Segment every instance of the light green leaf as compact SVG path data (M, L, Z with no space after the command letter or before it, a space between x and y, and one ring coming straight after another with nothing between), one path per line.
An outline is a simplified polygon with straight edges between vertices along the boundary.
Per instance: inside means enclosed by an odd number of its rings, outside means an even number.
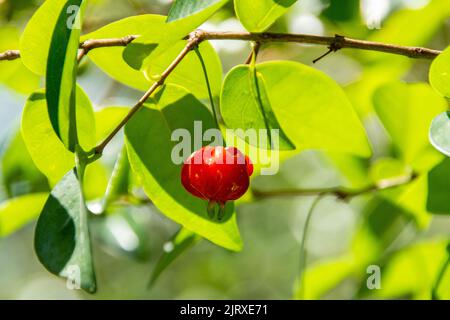
M112 131L124 118L131 109L128 107L105 107L95 112L96 134L96 139L97 143L101 142L104 138L108 136Z
M20 42L21 59L27 68L39 75L44 75L46 71L48 57L52 36L58 20L63 9L66 8L69 1L59 0L47 0L42 4L29 21L22 35Z
M367 157L371 155L371 150L362 124L343 91L332 79L322 72L296 62L278 61L257 64L256 69L265 79L267 94L279 123L285 133L295 145L298 151L309 149L320 149L330 151L335 151Z
M441 53L433 62L430 68L429 79L430 83L434 89L444 96L450 98L450 47L449 47Z
M58 14L58 19L53 32L47 64L46 77L46 96L49 115L52 126L56 134L68 149L74 153L75 147L78 143L78 130L82 130L82 128L77 128L76 121L76 86L77 64L77 54L79 45L80 31L81 26L70 25L71 8L77 8L73 21L81 21L81 7L83 0L68 0L62 9Z
M402 298L420 295L422 299L431 299L430 294L439 270L446 257L446 241L440 240L432 240L434 241L423 242L412 245L394 255L383 268L382 285L380 290L370 290L369 297L376 298ZM449 279L448 276L439 288L446 289L447 293L446 299L449 299L448 290Z
M131 68L123 59L123 55L124 47L111 47L109 48L98 48L89 52L88 56L97 66L114 79L128 86L145 92L151 86L152 81L146 79L143 73ZM165 16L145 14L147 15L141 15L129 17L109 24L91 33L82 36L81 41L85 41L89 39L118 38L130 35L140 35L143 30L158 30L164 27L165 21Z
M450 111L447 111L440 114L433 120L430 128L429 137L431 143L437 150L446 155L450 157Z
M129 194L130 182L130 164L129 162L126 148L124 147L118 156L105 193L103 201L103 211L107 210L107 209L114 201L118 199L122 196L126 196Z
M68 279L76 286L77 285L88 292L93 293L96 291L96 283L93 265L89 232L88 219L88 212L83 199L80 183L78 179L76 170L74 169L69 171L52 191L42 211L37 224L35 234L35 249L40 262L52 273Z
M236 251L241 249L242 245L232 204L227 205L225 217L222 221L212 221L207 214L207 202L191 195L184 189L181 183L181 170L182 164L175 164L172 158L172 150L178 144L170 138L175 129L186 129L194 137L194 121L201 121L203 130L214 128L215 124L211 114L207 108L184 89L173 85L167 85L162 88L126 125L125 131L127 150L132 169L138 177L143 186L146 193L159 210L167 216L192 231L225 248ZM188 141L191 151L183 157L187 157L193 150L193 141ZM194 149L199 148L194 143Z
M182 254L201 240L201 237L194 233L182 227L173 237L169 242L164 245L164 253L159 259L152 273L150 281L150 286L153 285L166 268L177 258Z
M0 66L1 70L0 75L0 83L4 84L20 93L28 94L39 88L39 77L24 66L22 59L17 59L10 61L0 61ZM19 47L20 30L16 27L4 25L0 29L0 52L12 49L18 49Z
M209 6L203 6L203 10L197 10L182 19L179 15L177 20L162 25L155 33L155 30L149 30L137 39L127 46L124 52L124 59L134 68L139 69L143 66L147 65L161 55L166 53L179 41L187 36L198 27L202 24L212 15L224 5L229 0L220 0L213 3L208 0L205 1L211 2ZM178 7L186 7L193 3L193 1L179 1L174 4L176 12ZM198 9L202 6L194 6Z
M260 0L256 1L252 0L234 0L236 14L244 27L251 32L262 32L267 29L294 4L298 0Z
M428 139L428 135L429 127L435 115L447 110L447 102L433 91L430 86L422 83L412 84L407 84L399 82L395 82L381 86L375 93L373 98L375 110L392 139L393 144L404 160L408 164L412 164L430 145Z
M229 0L197 0L189 1L179 0L175 0L172 6L168 15L167 22L170 22L181 19L186 18L192 15L201 12L199 11L207 10L213 11L217 10L216 8L220 7L225 4ZM211 10L210 7L214 8Z
M428 186L427 209L431 212L441 214L450 214L450 158L445 158L442 162L430 171L428 175Z
M144 30L153 30L146 39L141 37L133 41L126 49L122 47L100 48L89 52L90 59L105 72L114 79L130 87L143 91L147 90L180 52L185 45L185 41L176 40L164 51L164 55L155 58L147 59L150 53L160 41L161 31L167 27L164 16L158 15L141 15L120 20L82 37L82 41L89 39L93 39L123 37L129 35L139 35ZM185 87L200 98L206 98L208 94L204 81L200 63L193 52L188 54L167 79L165 83L175 83ZM205 42L200 45L200 51L205 61L214 95L218 96L220 91L222 76L222 69L220 60L217 54L209 43Z
M75 164L74 154L67 150L63 144L56 135L51 125L47 109L44 90L39 90L32 94L28 99L22 115L21 132L28 150L34 162L41 172L49 178L52 183L59 181ZM77 87L77 126L79 134L79 140L81 147L85 150L91 150L95 145L95 121L92 106L88 98L81 88Z
M48 197L48 193L37 193L22 196L3 202L0 206L0 237L5 237L15 232L30 222L36 219L44 206L45 202Z
M304 294L300 288L298 278L296 281L296 285L294 289L294 299L316 300L321 298L329 291L341 283L343 280L354 272L355 266L354 259L350 256L343 256L324 261L320 261L309 267L304 274L305 291Z
M250 129L261 130L266 130L267 134L264 139L260 139L259 134L255 135L258 141L248 141L249 136L241 137L248 143L253 143L261 148L270 149L291 150L296 148L285 134L280 126L267 96L264 78L256 70L249 66L245 65L241 65L232 69L228 74L225 80L222 88L220 108L222 116L227 127L234 129L241 129L246 130ZM279 130L279 142L272 141L272 135L270 130Z

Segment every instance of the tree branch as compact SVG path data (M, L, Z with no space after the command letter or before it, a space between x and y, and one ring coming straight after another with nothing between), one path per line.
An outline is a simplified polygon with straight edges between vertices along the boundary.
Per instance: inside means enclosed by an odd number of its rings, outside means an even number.
M418 175L414 173L408 176L397 179L387 180L382 184L370 185L367 187L361 189L353 190L339 187L318 189L288 189L272 191L266 191L252 190L254 196L258 198L265 198L285 196L314 196L333 195L342 200L350 200L351 198L370 193L406 185L417 179Z
M191 34L185 47L167 68L160 76L160 77L149 89L141 98L133 108L129 112L119 124L108 136L101 144L94 148L94 154L102 154L103 150L107 145L122 128L132 117L142 107L146 101L155 91L158 87L162 86L167 78L171 73L191 50L197 47L199 43L204 40L202 31L196 31Z
M298 34L268 33L229 32L197 31L202 34L202 40L232 40L253 41L261 43L274 42L297 43L324 45L333 48L335 52L340 49L347 48L382 52L387 53L406 56L412 58L433 59L442 52L437 50L420 47L414 47L397 45L349 38L337 35L333 37ZM96 39L88 40L80 44L80 49L79 60L91 50L97 48L119 46L126 46L139 36L131 35L122 38L100 39ZM0 54L0 60L12 60L20 58L20 52L17 50L9 50Z

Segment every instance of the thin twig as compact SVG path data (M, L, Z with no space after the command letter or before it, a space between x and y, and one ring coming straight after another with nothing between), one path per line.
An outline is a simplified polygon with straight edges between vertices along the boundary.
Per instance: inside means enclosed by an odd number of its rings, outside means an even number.
M7 60L9 61L14 60L20 58L20 51L18 50L8 50L0 54L0 60Z
M197 47L200 42L203 41L203 33L200 31L196 31L191 34L188 41L186 45L180 53L160 76L160 78L155 82L152 85L149 89L141 98L137 103L129 112L119 124L108 136L101 144L94 148L95 154L102 154L103 150L114 137L125 125L132 117L142 107L146 101L155 91L158 87L162 86L167 78L171 73L191 50Z
M273 42L300 43L330 46L336 43L336 37L307 35L301 34L267 33L229 32L222 32L200 31L204 35L202 40L232 40L253 41L262 43ZM412 58L433 59L441 53L441 51L427 48L396 45L370 41L355 39L340 36L340 49L347 48L383 52L393 54L406 56ZM96 48L118 46L126 46L136 38L136 35L131 35L123 38L101 39L94 39L86 41L80 45L81 48L85 47L82 51L84 56L88 51ZM0 60L13 60L20 57L20 53L16 50L10 50L0 54Z
M306 244L311 220L316 207L321 199L322 199L322 195L318 195L313 201L310 208L309 208L303 228L302 238L300 245L300 251L298 283L299 288L298 288L300 300L305 298L305 274L307 263L307 246Z
M261 43L259 42L253 42L252 45L252 50L247 58L245 62L246 65L248 65L252 62L254 54L255 56L255 62L261 47Z
M320 196L325 195L332 195L336 196L339 200L349 200L355 197L373 192L389 189L405 185L410 183L416 180L417 176L414 172L412 175L403 179L396 179L391 181L387 181L382 185L370 185L364 188L355 190L348 189L340 187L329 188L307 189L288 189L272 191L265 191L253 190L253 195L258 198L280 197L289 196L312 196L316 195Z
M81 43L79 48L78 59L79 63L83 57L88 54L90 50L98 48L113 47L127 46L129 44L139 36L136 35L129 35L121 38L101 39L95 39L87 40Z

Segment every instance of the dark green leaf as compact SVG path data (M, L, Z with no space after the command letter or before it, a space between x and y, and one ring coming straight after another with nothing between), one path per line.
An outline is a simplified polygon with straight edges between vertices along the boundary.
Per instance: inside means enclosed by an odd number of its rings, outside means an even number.
M182 227L173 237L169 242L164 245L164 252L158 261L152 273L149 286L153 285L165 269L177 258L182 254L201 240L201 237L194 233Z
M76 170L74 168L64 176L62 180L55 186L46 202L38 221L35 233L35 249L38 257L41 262L50 272L68 279L77 287L79 287L91 293L96 292L96 282L92 258L88 222L88 211L84 202L81 189Z
M73 16L72 8L78 8L77 15L81 15L81 7L83 0L68 0L60 13L54 30L52 36L49 54L48 56L46 78L46 96L49 115L52 126L59 138L70 151L74 151L78 141L76 121L76 79L77 57L80 35L80 26L71 23L77 21L77 17L71 22L71 15Z
M430 171L428 175L428 192L427 207L428 211L433 213L444 214L450 214L450 158L445 158L444 161Z

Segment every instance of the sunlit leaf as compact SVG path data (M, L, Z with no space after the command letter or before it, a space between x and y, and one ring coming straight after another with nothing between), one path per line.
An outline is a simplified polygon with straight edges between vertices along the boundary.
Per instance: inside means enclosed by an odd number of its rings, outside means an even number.
M123 19L107 25L92 33L83 36L81 40L123 37L129 35L140 35L143 30L158 30L158 32L152 31L146 38L140 37L132 42L126 49L122 47L100 48L89 52L90 59L111 77L122 83L138 90L145 91L158 79L160 74L165 70L184 47L186 42L177 38L164 52L161 56L149 58L149 54L161 40L161 30L167 27L164 16L158 15L141 15ZM190 52L171 74L165 83L173 83L181 85L200 98L206 98L208 94L203 75L200 62L194 52ZM222 69L220 60L209 42L204 42L198 47L204 59L212 89L214 95L218 96L220 91L222 76Z
M341 88L330 78L322 72L299 63L284 61L272 61L256 65L257 71L264 77L268 97L280 126L299 151L306 149L318 149L352 154L367 157L372 153L362 124Z
M417 157L420 156L423 151L430 146L428 138L429 127L434 117L447 109L447 102L433 91L429 85L421 83L413 84L407 84L399 82L392 82L381 87L374 93L374 104L376 112L392 139L392 141L397 150L407 164L412 164Z
M124 51L124 59L134 68L139 69L148 64L162 55L166 55L168 51L172 49L179 41L187 36L203 23L213 14L223 6L229 0L220 0L216 1L204 0L201 2L195 1L177 1L173 6L174 16L167 18L171 21L159 27L158 32L151 30L139 34L143 35L131 43ZM189 7L193 11L182 17L181 10Z
M267 97L266 88L263 76L247 65L240 65L231 70L226 77L222 90L220 107L222 116L228 128L248 130L248 129L261 130L266 130L265 138L260 139L259 132L255 136L258 141L248 141L249 136L245 136L246 142L255 144L261 148L272 149L291 150L296 148L285 134L280 126L272 108L269 98ZM271 130L278 130L279 136L278 142L272 141L272 135Z
M11 199L0 204L0 237L5 237L20 229L21 228L38 217L48 197L48 193L37 193L35 194L30 194Z
M450 98L450 46L445 51L438 56L433 62L430 68L429 78L430 82L434 89L438 91L442 95Z
M242 245L231 202L227 206L225 216L222 221L212 221L207 214L207 202L192 196L184 189L181 183L181 163L175 164L172 156L173 148L178 144L170 138L175 129L185 129L194 137L194 122L198 120L197 125L201 122L203 131L216 126L209 110L192 95L182 88L172 85L167 85L160 90L155 97L149 100L144 107L126 125L125 132L127 149L132 169L136 174L143 185L145 192L160 211L170 218L192 231L221 246L236 251L241 249ZM197 136L197 141L186 141L192 152L198 148L197 144L201 142ZM190 155L190 152L183 157L185 158Z
M24 66L22 59L18 59L10 61L1 61L0 66L1 70L0 75L0 83L1 83L16 91L24 94L28 94L39 88L39 77ZM13 49L18 49L19 47L20 30L16 27L4 25L0 29L0 52Z
M88 211L84 203L81 189L76 170L74 169L68 172L52 191L42 211L37 224L35 234L35 249L40 262L52 273L68 279L74 286L78 286L91 293L96 292L96 282L93 266L88 221Z
M268 28L294 4L298 0L261 0L257 1L249 0L234 0L236 14L243 25L249 32L263 32Z
M63 144L56 135L51 125L48 113L44 90L39 90L31 95L28 99L23 112L22 117L21 131L26 146L36 166L54 183L58 181L75 165L74 154L67 150ZM77 88L77 125L79 134L78 138L81 146L84 150L91 150L95 145L95 121L92 106L88 98L81 88Z

